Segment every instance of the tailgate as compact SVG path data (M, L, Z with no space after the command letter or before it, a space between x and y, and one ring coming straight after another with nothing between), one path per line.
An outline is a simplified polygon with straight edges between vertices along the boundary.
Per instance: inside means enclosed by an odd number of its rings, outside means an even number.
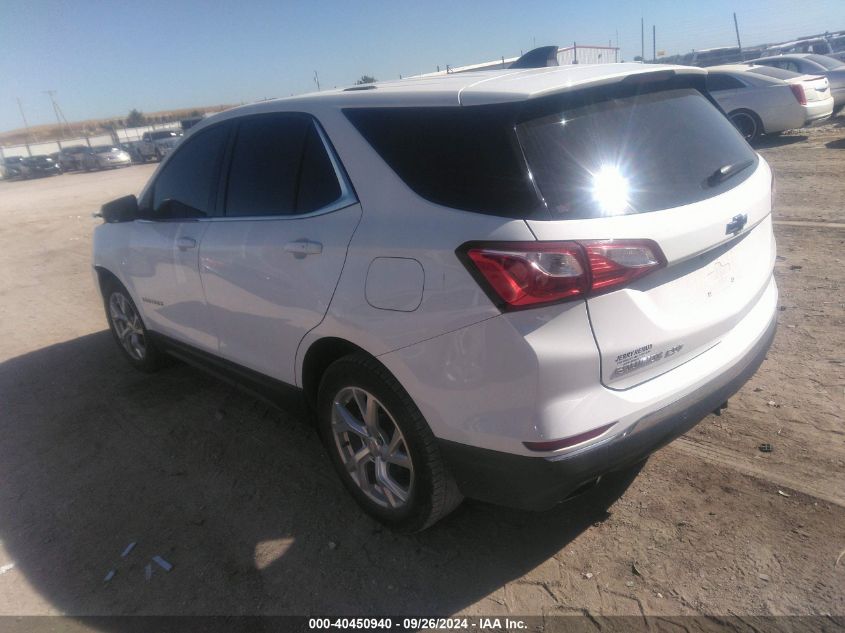
M788 83L801 86L805 94L805 97L808 102L824 100L830 97L829 83L827 78L823 76L803 76L788 81Z
M668 94L559 114L556 120L536 122L518 132L536 183L549 207L552 220L527 220L538 240L654 240L663 252L666 265L623 287L587 298L588 312L601 359L601 380L608 388L627 389L666 372L714 346L753 308L771 278L775 254L771 222L771 172L765 161L757 157L722 114L705 101L706 108L687 92ZM720 177L712 178L721 166L733 166Z

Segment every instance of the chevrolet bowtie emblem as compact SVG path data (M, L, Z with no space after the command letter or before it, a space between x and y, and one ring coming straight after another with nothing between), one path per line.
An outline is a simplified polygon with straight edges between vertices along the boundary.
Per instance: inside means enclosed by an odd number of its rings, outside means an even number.
M733 217L729 223L727 223L725 233L727 235L735 235L742 231L747 222L747 214L738 214Z

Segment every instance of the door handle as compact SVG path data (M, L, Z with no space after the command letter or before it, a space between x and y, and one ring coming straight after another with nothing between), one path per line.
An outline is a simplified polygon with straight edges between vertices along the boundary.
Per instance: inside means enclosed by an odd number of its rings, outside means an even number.
M321 243L304 239L289 242L284 245L284 251L294 254L295 257L299 258L303 258L308 255L312 255L321 254L323 247Z
M177 241L177 245L180 251L185 251L196 247L197 243L195 239L188 237L180 237Z

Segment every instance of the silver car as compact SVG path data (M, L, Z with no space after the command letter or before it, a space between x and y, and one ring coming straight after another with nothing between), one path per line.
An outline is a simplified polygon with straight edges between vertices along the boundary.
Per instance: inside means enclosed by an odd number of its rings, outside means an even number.
M131 165L132 162L129 153L117 147L106 145L104 146L94 146L85 156L83 160L83 165L86 171L97 169L103 169L114 168Z
M827 77L830 85L831 94L834 99L834 114L845 107L845 62L824 55L805 53L795 53L756 59L751 63L779 68L800 74L819 75Z

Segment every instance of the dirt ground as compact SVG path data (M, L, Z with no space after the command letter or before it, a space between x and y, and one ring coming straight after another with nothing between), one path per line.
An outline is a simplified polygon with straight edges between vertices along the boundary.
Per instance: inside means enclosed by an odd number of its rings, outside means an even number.
M429 531L409 537L392 534L359 512L331 471L314 432L304 420L276 412L208 376L181 364L154 375L137 374L124 362L109 335L90 269L92 214L106 200L139 190L155 166L138 166L115 172L65 175L46 180L0 184L0 614L433 614L750 615L845 614L845 293L845 117L828 124L761 143L760 151L777 171L776 230L779 252L776 274L781 293L780 331L766 362L720 417L710 416L686 436L657 453L640 472L617 476L586 496L546 514L523 513L472 502ZM169 574L156 566L148 582L143 568L154 554L174 564ZM138 544L125 559L120 554L131 541ZM771 454L757 450L761 442L773 445Z

